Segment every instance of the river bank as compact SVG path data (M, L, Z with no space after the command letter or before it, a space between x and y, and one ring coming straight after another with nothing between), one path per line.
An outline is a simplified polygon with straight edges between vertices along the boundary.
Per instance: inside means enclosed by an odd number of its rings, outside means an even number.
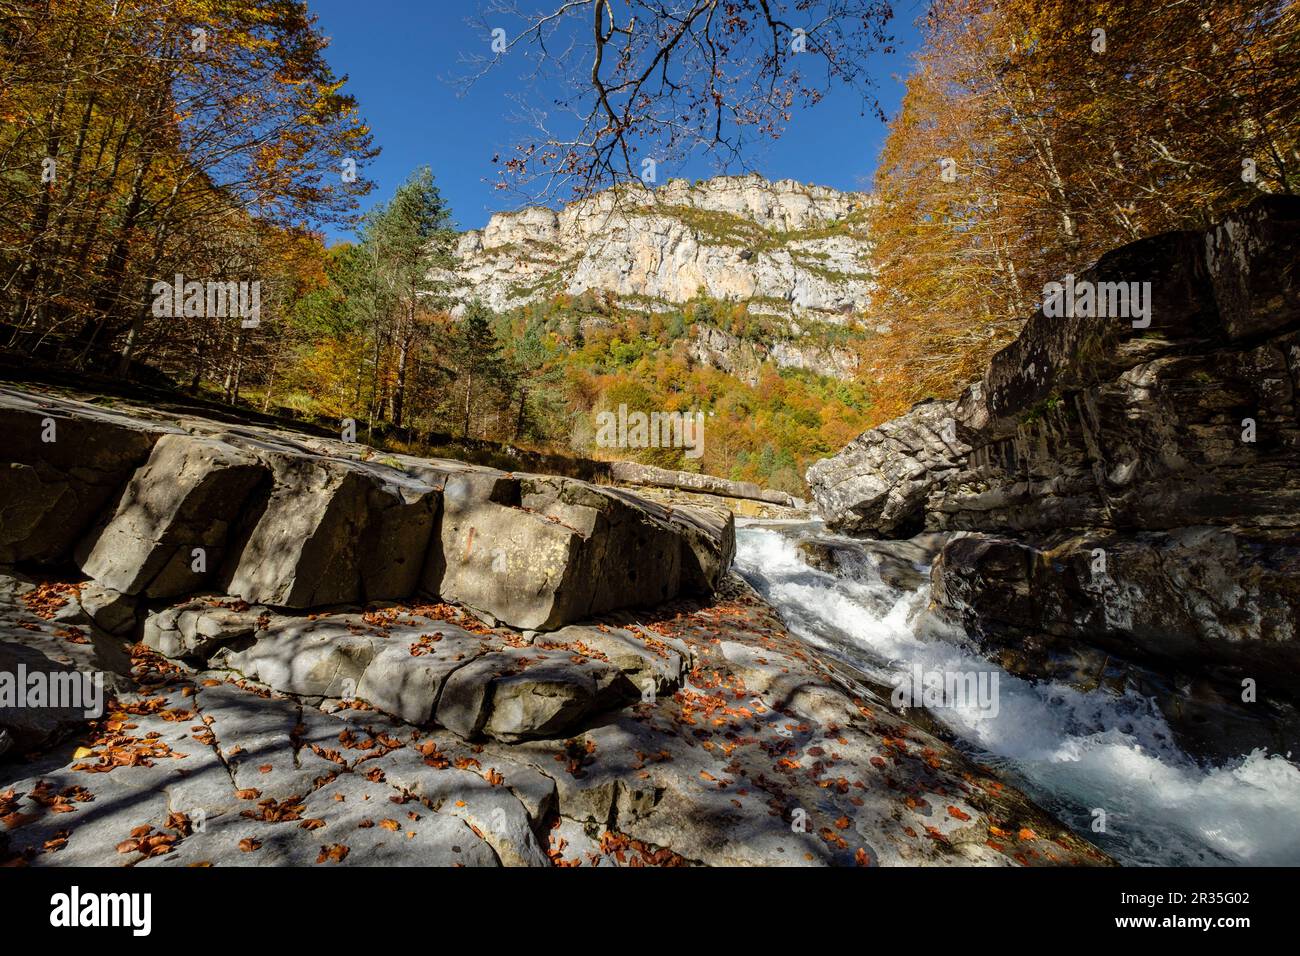
M100 675L109 695L101 714L62 700L0 711L3 858L17 865L1095 865L1110 860L1000 777L891 708L887 688L791 633L775 610L729 569L736 547L731 513L702 504L652 501L622 489L402 456L381 456L359 445L136 408L11 390L0 395L12 507L4 516L0 605L0 667L44 671L75 687L75 675Z

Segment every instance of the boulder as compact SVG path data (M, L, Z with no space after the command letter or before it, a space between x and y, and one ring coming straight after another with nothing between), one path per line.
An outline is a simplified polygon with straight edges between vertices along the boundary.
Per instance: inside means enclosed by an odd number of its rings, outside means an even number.
M434 711L448 678L473 658L482 653L483 643L479 637L454 626L441 624L422 637L436 637L437 641L425 640L419 644L420 657L412 657L413 645L409 638L389 643L376 654L367 666L356 688L356 696L412 724L427 725L433 721Z
M139 612L136 600L130 596L92 581L84 583L77 593L77 600L87 617L98 627L107 633L118 636L129 636L136 627Z
M664 506L621 490L600 488L566 479L531 477L523 483L521 505L573 526L591 543L583 554L583 571L591 576L597 588L583 617L627 606L651 606L681 594L707 594L715 590L734 559L734 517L728 509L699 506Z
M135 598L99 584L93 581L80 583L67 593L67 602L53 611L50 621L77 626L92 626L105 634L126 637L133 631L137 621L138 606Z
M236 671L246 678L255 680L279 692L305 697L354 699L366 668L382 646L382 638L361 631L346 618L326 620L289 619L268 628L248 647L227 650L212 659L211 666Z
M167 657L205 663L220 649L242 640L252 638L257 631L268 626L273 617L267 608L222 603L215 598L204 598L150 612L146 615L143 631L143 643Z
M735 555L735 515L729 508L677 504L665 507L662 513L682 537L683 591L697 595L708 595L719 589L733 562ZM651 503L641 502L642 506L654 511L655 506Z
M507 648L478 658L449 676L437 709L437 722L467 740L483 736L507 742L564 735L591 713L622 704L641 696L638 690L617 667L597 659L578 657L567 651Z
M223 559L229 530L257 483L269 472L253 455L216 440L185 435L164 435L157 441L147 462L134 474L106 521L87 535L78 547L78 564L84 572L99 583L126 594L165 599L200 590ZM203 551L201 570L195 571L194 549Z
M806 472L809 489L829 527L838 531L892 537L909 537L923 527L927 495L958 467L969 450L957 437L951 402L926 401L918 404L901 417L863 433L835 456L815 462Z
M810 566L848 580L871 582L873 578L895 590L914 591L928 580L932 562L942 548L947 535L927 533L908 540L890 540L830 541L820 538L803 539L798 545L800 553Z
M302 608L404 598L414 593L424 564L438 504L436 489L395 469L363 466L346 460L298 453L274 447L261 453L271 470L272 482L266 499L248 519L249 526L232 549L232 561L224 582L224 590L247 601L279 607Z
M148 456L162 429L95 407L45 396L35 396L0 388L0 431L6 438L0 454L0 563L61 561L69 558L75 544Z
M424 591L488 613L493 618L519 628L537 629L558 626L580 611L565 606L575 602L575 592L592 584L577 581L578 557L586 542L579 531L559 521L518 507L519 482L502 476L456 476L446 482L440 519L440 560L431 560L424 571Z
M429 562L423 579L426 592L478 609L496 620L521 629L548 630L617 608L657 605L685 593L710 591L730 565L734 552L734 521L715 517L701 509L668 510L624 492L598 488L576 480L535 476L509 477L498 474L457 474L445 482L440 527L441 558Z
M638 629L615 628L604 625L574 625L536 638L534 646L542 648L572 648L583 654L606 661L624 673L644 696L674 692L680 685L689 666L689 658L684 659L684 649L675 648L656 638L650 638Z

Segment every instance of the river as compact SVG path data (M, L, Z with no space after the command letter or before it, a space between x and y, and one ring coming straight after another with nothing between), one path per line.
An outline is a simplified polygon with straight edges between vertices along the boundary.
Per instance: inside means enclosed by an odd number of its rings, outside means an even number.
M1200 764L1178 748L1164 719L1147 699L1101 689L1085 692L1057 682L1030 682L1007 673L983 656L965 634L930 613L927 565L923 560L910 561L917 574L882 576L869 553L852 574L828 573L809 564L798 544L811 541L851 547L854 540L828 533L820 522L767 522L742 520L738 523L736 568L781 614L791 631L810 644L844 659L883 685L900 686L916 671L983 674L997 689L997 709L947 703L930 711L951 733L954 745L995 770L1122 863L1133 865L1300 865L1300 768L1284 756L1257 751L1216 766Z

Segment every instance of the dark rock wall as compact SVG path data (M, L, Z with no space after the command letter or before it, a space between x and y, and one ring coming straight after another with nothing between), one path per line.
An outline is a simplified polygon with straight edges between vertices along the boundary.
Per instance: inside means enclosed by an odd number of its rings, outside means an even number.
M971 532L950 540L933 568L935 604L1024 674L1135 689L1154 696L1188 746L1208 754L1240 754L1245 744L1300 750L1300 636L1300 198L1269 195L1206 231L1160 235L1113 250L1075 278L1077 283L1150 283L1148 315L1033 315L1015 341L994 356L984 376L948 408L960 456L925 463L921 442L890 450L893 460L861 453L882 446L890 432L913 431L918 410L859 438L836 457L810 468L809 483L832 527L891 536L896 531L877 503L925 494L918 509L928 530Z

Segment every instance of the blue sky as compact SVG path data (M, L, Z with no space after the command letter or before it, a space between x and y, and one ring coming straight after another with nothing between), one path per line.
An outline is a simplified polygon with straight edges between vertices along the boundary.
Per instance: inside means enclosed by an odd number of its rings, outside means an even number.
M378 185L365 202L384 200L418 165L429 165L461 228L480 228L492 212L517 207L519 201L491 188L493 154L502 153L525 131L505 118L514 111L510 95L517 89L518 77L505 63L461 97L455 80L470 68L462 62L466 52L487 52L488 40L464 22L477 8L477 0L308 0L323 33L333 39L325 54L336 73L349 75L348 91L355 95L382 151L367 173ZM797 115L782 137L749 159L769 179L791 178L841 189L867 189L885 131L878 119L861 114L858 97L839 91L811 110ZM892 114L899 101L910 54L918 43L913 22L924 8L920 0L898 2L893 30L899 51L871 66L882 104ZM660 169L660 182L675 176L697 178L714 174L708 160L699 159L680 169ZM346 234L331 229L330 239L349 238Z

